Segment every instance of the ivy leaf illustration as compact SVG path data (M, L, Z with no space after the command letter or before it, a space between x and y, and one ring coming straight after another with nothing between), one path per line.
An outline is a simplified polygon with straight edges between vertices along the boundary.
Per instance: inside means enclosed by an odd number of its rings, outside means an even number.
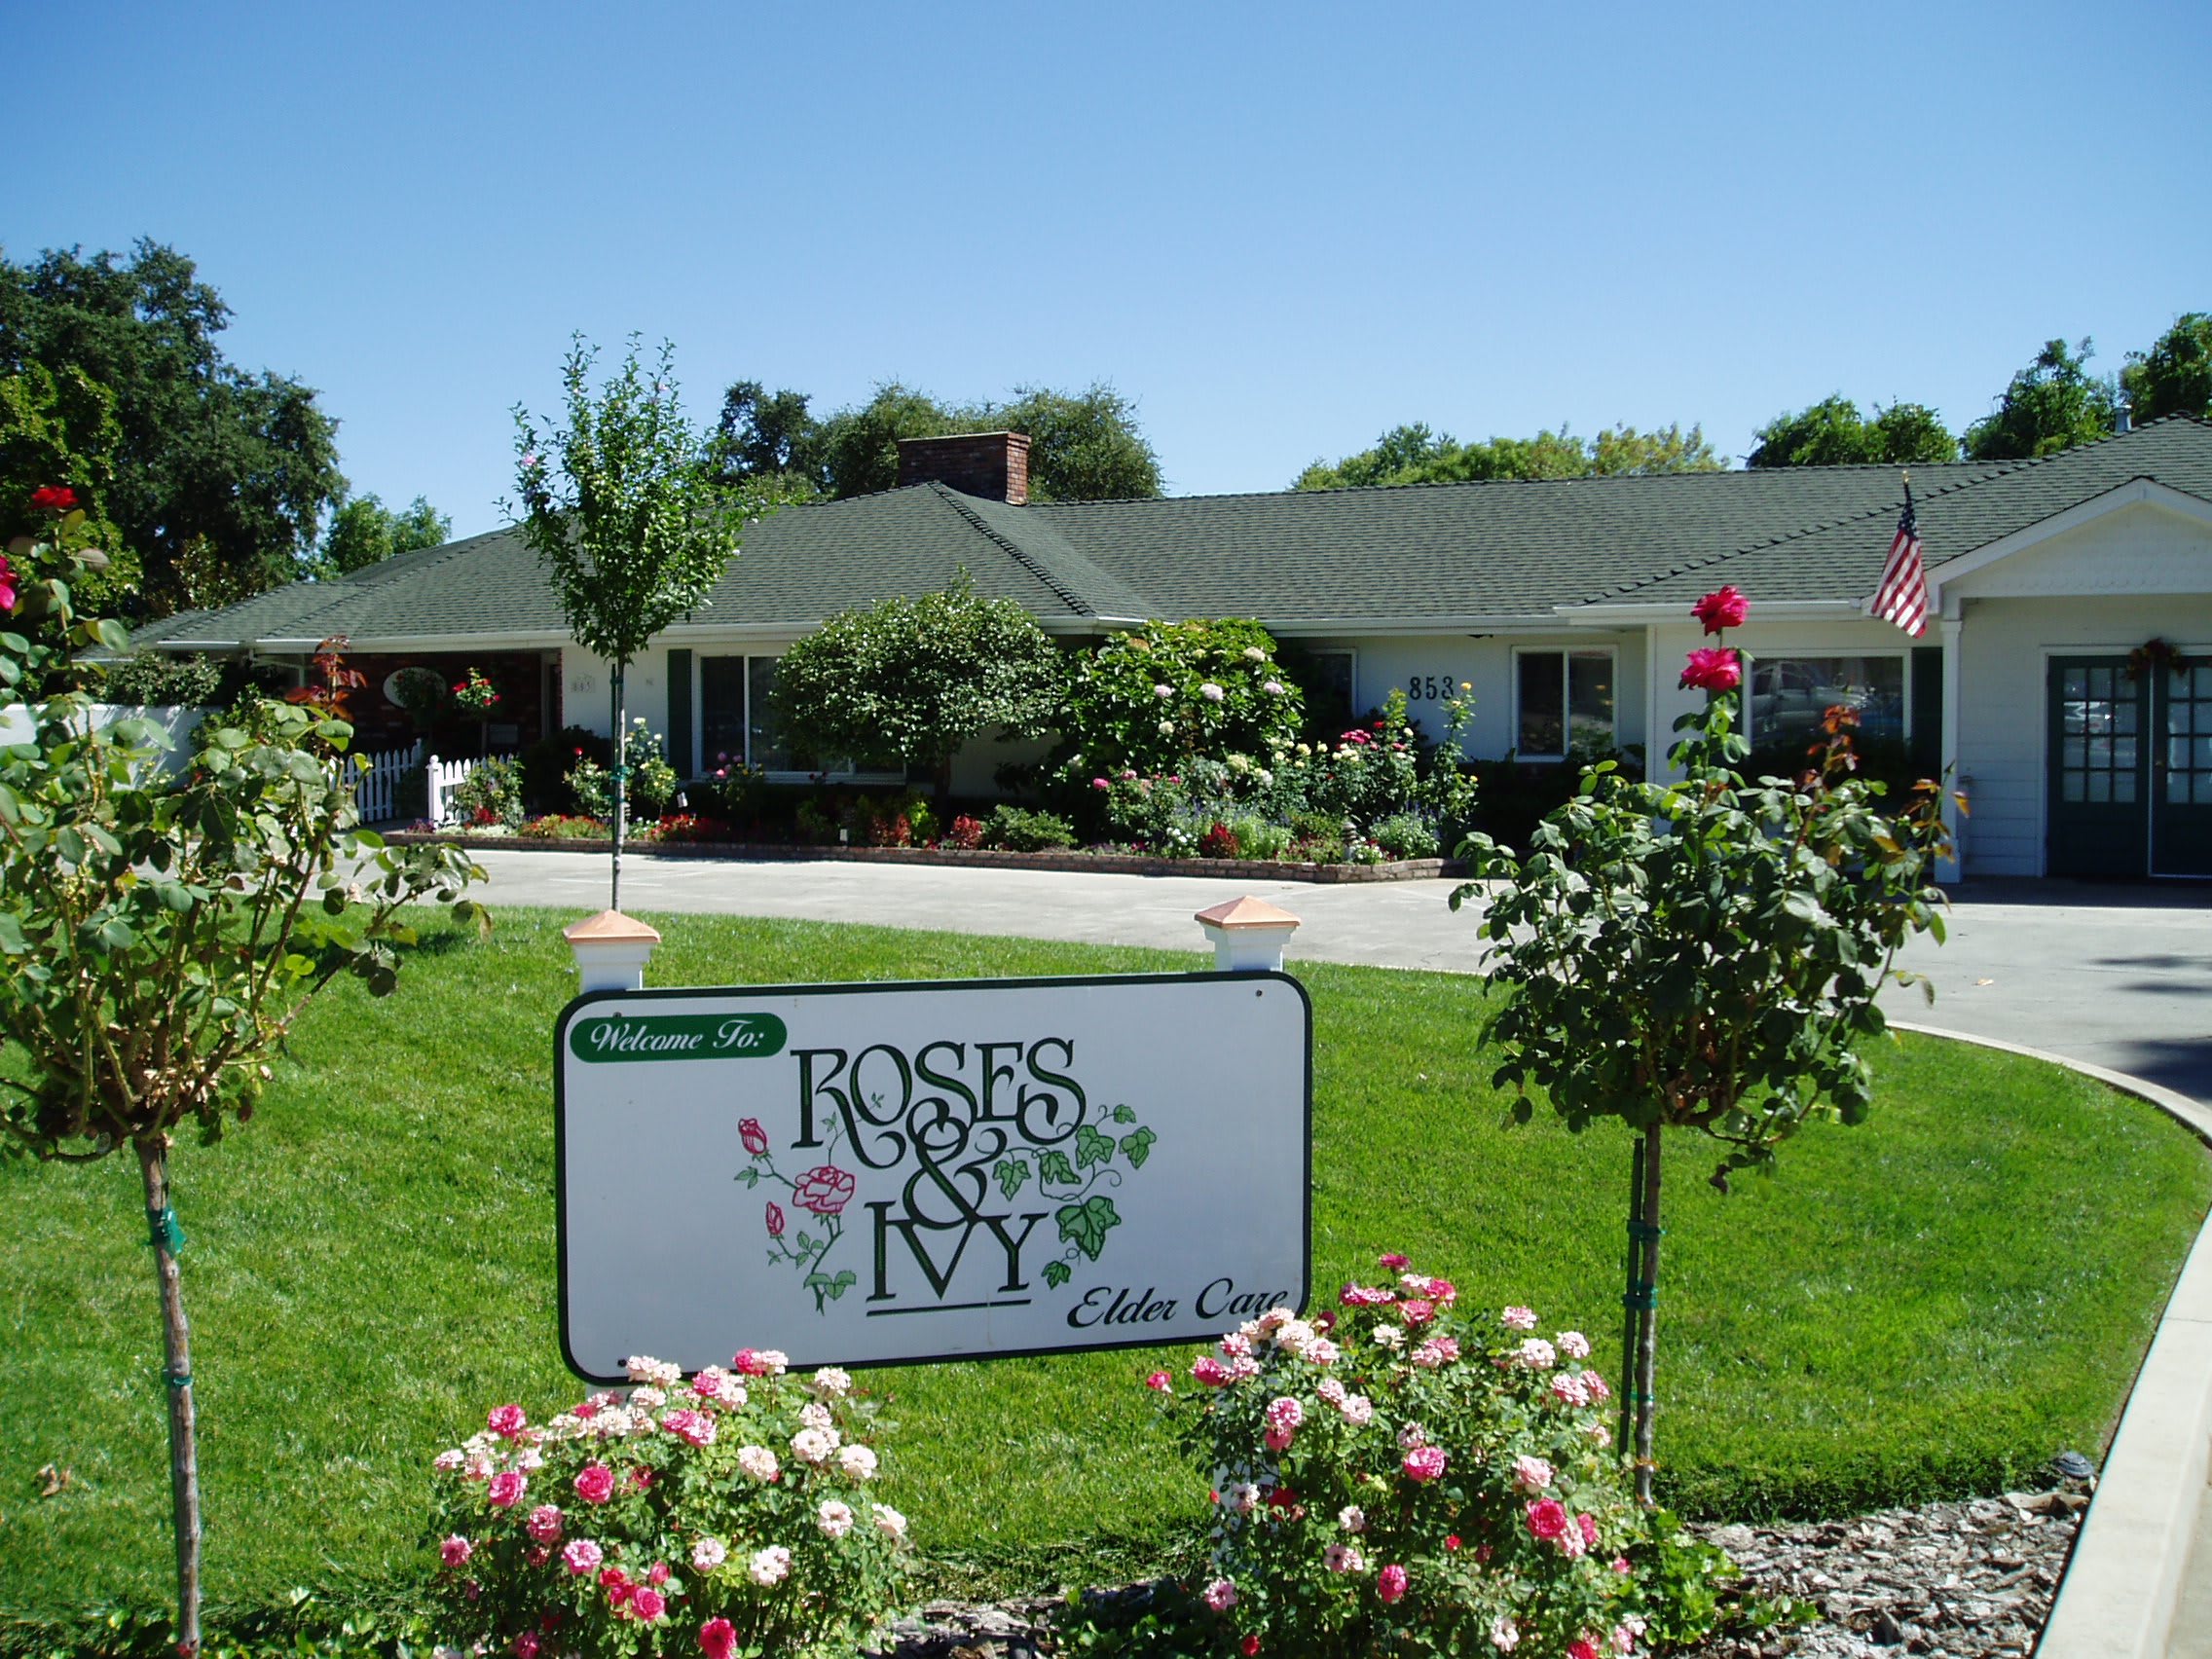
M1074 1244L1091 1261L1099 1259L1107 1232L1122 1221L1110 1198L1102 1195L1094 1195L1081 1204L1063 1205L1055 1213L1060 1238Z
M1071 1270L1065 1261L1054 1260L1046 1264L1043 1272L1043 1276L1048 1284L1055 1288L1065 1285L1071 1276Z
M1132 1108L1125 1104L1121 1104L1113 1108L1112 1118L1117 1124L1127 1124L1135 1122L1135 1114Z
M1030 1177L1032 1173L1026 1161L1015 1159L1001 1160L995 1166L994 1172L1003 1196L1011 1200Z
M1114 1149L1113 1138L1087 1124L1080 1124L1077 1130L1075 1162L1080 1169L1110 1161Z
M1149 1155L1149 1151L1159 1136L1150 1127L1139 1127L1131 1133L1122 1138L1119 1144L1132 1167L1141 1168Z
M755 1187L760 1177L758 1169L748 1168L738 1172L733 1179L744 1183L749 1189Z
M800 1231L796 1235L796 1245L798 1250L802 1255L812 1250L814 1242L806 1232Z
M1076 1184L1078 1177L1065 1153L1057 1149L1043 1151L1039 1157L1039 1177L1041 1182L1056 1182L1069 1185Z

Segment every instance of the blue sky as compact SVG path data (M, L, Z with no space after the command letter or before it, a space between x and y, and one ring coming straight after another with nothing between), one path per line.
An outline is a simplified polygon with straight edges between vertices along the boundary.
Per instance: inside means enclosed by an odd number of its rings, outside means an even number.
M2198 4L1799 7L1048 5L126 5L4 3L18 77L0 186L0 244L18 260L49 245L122 246L147 235L191 254L238 313L224 344L234 362L301 376L339 419L346 472L394 504L424 492L466 533L497 527L512 468L510 407L551 408L567 337L673 339L689 404L703 422L734 377L805 389L827 411L894 377L952 400L1109 380L1133 398L1176 494L1281 488L1309 460L1357 450L1398 421L1421 420L1464 437L1699 421L1722 452L1741 456L1761 421L1828 393L1932 402L1955 427L1977 416L2046 337L2093 335L2106 372L2187 310L2212 309L2212 230L2204 174L2212 9Z

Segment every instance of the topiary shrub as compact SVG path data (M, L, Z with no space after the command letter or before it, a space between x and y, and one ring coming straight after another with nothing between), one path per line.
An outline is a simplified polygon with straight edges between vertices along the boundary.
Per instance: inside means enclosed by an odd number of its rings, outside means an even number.
M1032 811L1002 804L994 809L985 827L986 844L1014 851L1033 852L1069 848L1075 845L1075 832L1066 820L1048 812Z

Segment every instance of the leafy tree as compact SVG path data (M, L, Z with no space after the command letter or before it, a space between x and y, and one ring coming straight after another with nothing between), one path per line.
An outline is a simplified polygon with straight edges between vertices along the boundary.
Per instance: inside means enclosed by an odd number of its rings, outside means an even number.
M1029 471L1032 498L1044 500L1082 500L1158 498L1163 492L1157 454L1135 425L1133 405L1110 385L1095 384L1078 395L1038 387L1017 387L1014 401L986 411L986 425L1027 433L1032 439Z
M1639 1136L1630 1235L1637 1242L1631 1342L1638 1497L1650 1501L1663 1142L1667 1129L1701 1131L1727 1149L1713 1181L1724 1191L1730 1170L1773 1167L1777 1148L1814 1117L1862 1123L1872 1106L1870 1075L1860 1045L1888 1029L1876 998L1909 934L1943 931L1930 868L1948 846L1935 784L1922 783L1902 809L1884 816L1881 786L1853 777L1848 712L1835 710L1803 776L1747 784L1738 771L1749 746L1736 731L1740 663L1731 650L1696 650L1681 682L1714 691L1705 709L1676 720L1677 782L1633 780L1608 760L1584 773L1578 794L1542 821L1525 857L1476 835L1467 846L1481 882L1456 889L1451 903L1487 897L1480 929L1492 980L1508 988L1486 1033L1502 1056L1493 1084L1515 1088L1517 1121L1530 1121L1538 1089L1573 1132L1617 1117ZM1696 608L1711 633L1743 620L1741 596L1726 588Z
M419 496L397 514L386 508L378 496L372 493L341 500L334 510L322 543L317 573L335 577L360 571L399 554L442 544L451 537L452 518L435 510L424 497Z
M2094 351L2091 340L2084 338L2073 349L2060 339L2049 340L2028 366L2015 374L1991 414L1968 425L1962 442L1967 458L1973 461L2020 460L2046 456L2110 435L2116 428L2115 387L2111 381L2090 375L2085 364Z
M1372 448L1334 462L1315 461L1294 482L1294 489L1306 490L1504 479L1529 479L1719 470L1724 463L1696 425L1684 430L1677 424L1642 432L1632 426L1606 427L1587 441L1565 429L1540 431L1533 439L1497 438L1465 444L1418 423L1390 429Z
M2147 352L2130 352L2120 375L2135 421L2148 421L2178 413L2212 420L2212 313L2192 313L2181 315Z
M778 662L775 697L780 727L797 750L815 755L927 767L935 771L940 795L948 790L950 758L967 742L993 730L1033 736L1048 730L1058 707L1064 677L1061 654L1028 612L1013 600L979 598L964 570L950 588L913 600L894 597L870 608L844 611L828 618L820 630L793 645Z
M614 799L610 908L617 908L628 793L626 677L629 665L669 625L709 603L709 592L737 554L743 507L717 484L703 461L704 445L683 415L673 371L674 346L665 342L648 382L634 335L621 366L594 397L588 381L598 353L578 335L562 367L568 424L544 429L519 406L516 414L521 534L550 573L560 607L576 643L611 664Z
M113 392L120 439L103 505L144 570L143 606L154 614L273 586L295 577L312 564L320 519L345 490L335 449L336 423L318 407L313 390L289 377L244 371L226 361L216 341L232 313L184 254L143 239L129 256L51 249L26 266L0 258L0 375L18 375L34 362L58 378L72 368Z
M51 487L69 489L83 517L65 536L71 549L99 548L109 562L101 569L87 569L79 578L74 598L81 608L106 610L136 590L141 571L107 511L121 437L112 393L74 366L55 373L34 361L16 374L0 377L0 545L46 534L52 521L29 503L38 491Z
M822 426L810 414L808 395L788 388L769 393L758 381L739 381L726 388L717 431L709 443L709 466L718 480L727 486L776 487L788 498L827 492L830 483L822 464Z
M1758 468L1869 463L1903 465L1955 461L1959 452L1958 440L1943 426L1936 412L1923 405L1899 402L1877 408L1869 421L1854 402L1838 393L1797 412L1782 414L1757 430L1758 443L1747 459L1747 466Z
M814 419L804 394L786 389L770 393L757 382L740 381L727 387L719 429L710 446L711 466L724 484L747 484L781 501L803 500L814 491L838 498L895 488L900 439L1008 429L1031 436L1030 483L1033 499L1060 500L1156 498L1162 492L1157 456L1136 425L1133 404L1109 385L1096 384L1078 394L1026 386L1005 403L949 404L895 381L882 384L866 403Z
M201 1527L190 1336L181 1291L178 1228L169 1169L174 1133L190 1126L209 1145L250 1118L287 1035L310 1000L345 973L382 996L395 985L394 945L413 941L401 907L429 896L451 903L482 872L454 848L390 849L359 827L342 761L351 730L324 705L263 704L251 721L208 723L181 784L162 775L157 729L142 720L97 729L82 693L60 692L35 707L36 740L0 754L0 1155L85 1163L127 1150L138 1164L162 1309L178 1593L178 1652L200 1648ZM82 564L52 535L34 543L0 584L0 606L24 632L0 632L0 686L13 693L51 678L58 662L92 645L117 650L128 643L119 624L80 619L70 597Z

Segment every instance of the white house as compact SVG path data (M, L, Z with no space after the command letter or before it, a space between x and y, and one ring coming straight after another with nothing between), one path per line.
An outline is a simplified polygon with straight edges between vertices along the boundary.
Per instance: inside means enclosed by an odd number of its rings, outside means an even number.
M1748 711L1754 742L1792 740L1832 702L1857 704L1868 738L1901 743L1927 771L1950 767L1972 800L1960 837L1967 875L2212 875L2212 425L2178 417L2039 461L1916 467L1912 481L1936 615L1918 640L1870 615L1869 603L1903 499L1894 467L1811 468L1091 502L1030 502L1020 434L977 434L903 445L901 488L787 511L755 528L708 604L632 667L630 706L664 734L679 771L699 772L720 752L789 771L765 700L779 653L835 610L941 587L966 569L979 593L1017 599L1052 633L1080 641L1149 618L1254 616L1298 654L1309 696L1349 718L1403 686L1417 718L1439 729L1438 698L1467 681L1478 698L1470 754L1564 764L1578 751L1623 747L1663 757L1674 718L1694 704L1675 677L1700 633L1687 608L1702 592L1732 582L1752 600L1751 622L1728 639L1751 658ZM323 638L344 634L375 682L403 661L484 668L508 693L497 736L523 742L570 723L608 729L607 668L571 645L535 559L513 534L498 533L401 557L334 582L303 583L156 627L160 647L303 660ZM979 745L956 765L956 788L980 793L1005 752Z

